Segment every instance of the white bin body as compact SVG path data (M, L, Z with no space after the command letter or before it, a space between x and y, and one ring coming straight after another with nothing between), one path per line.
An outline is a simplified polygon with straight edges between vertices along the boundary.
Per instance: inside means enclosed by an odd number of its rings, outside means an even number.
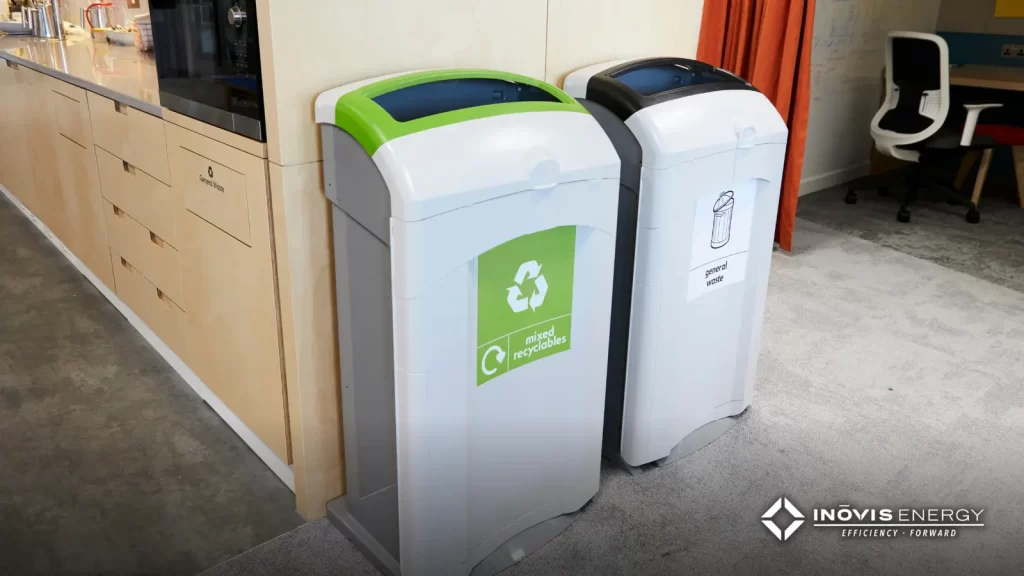
M619 162L614 150L593 117L579 113L534 112L480 119L409 135L386 143L372 156L392 194L391 238L401 572L405 576L463 575L510 537L542 521L580 509L598 490L618 188ZM572 268L571 314L537 326L538 334L559 323L549 342L570 334L569 349L490 376L481 384L477 366L494 373L499 353L478 342L478 290L500 290L498 297L524 318L544 319L546 303L537 298L545 265L556 278L557 264L547 260L567 253L539 246L498 272L490 265L487 279L480 278L482 255L522 236L556 229L558 238L571 238ZM513 362L508 337L499 342L506 369ZM544 338L533 351L541 355ZM548 294L558 289L553 278Z
M768 99L752 90L724 90L672 100L641 110L625 121L644 148L622 430L621 458L634 467L667 457L675 446L704 424L740 413L751 405L788 130Z

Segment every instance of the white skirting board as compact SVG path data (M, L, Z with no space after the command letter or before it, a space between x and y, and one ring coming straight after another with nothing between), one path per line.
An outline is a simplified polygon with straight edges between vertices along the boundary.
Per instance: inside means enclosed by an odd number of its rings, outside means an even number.
M803 179L800 187L799 196L801 196L826 189L858 179L870 173L870 164L862 164Z
M250 430L201 380L144 322L79 260L49 229L42 221L25 206L8 190L0 184L0 190L65 256L115 307L129 322L196 392L288 487L294 492L294 473L291 467L283 461Z

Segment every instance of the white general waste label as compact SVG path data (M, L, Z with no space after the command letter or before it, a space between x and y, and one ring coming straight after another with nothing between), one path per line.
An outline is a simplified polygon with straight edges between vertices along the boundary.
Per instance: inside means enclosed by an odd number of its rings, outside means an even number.
M687 300L692 300L721 288L741 281L745 278L756 194L756 180L746 180L726 189L713 191L698 198L695 205L691 260Z

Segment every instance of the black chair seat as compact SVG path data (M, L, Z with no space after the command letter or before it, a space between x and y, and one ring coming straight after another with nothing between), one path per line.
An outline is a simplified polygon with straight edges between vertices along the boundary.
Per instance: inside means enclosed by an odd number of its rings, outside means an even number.
M903 106L888 111L882 118L879 123L879 128L900 134L916 134L925 131L937 122L933 119L922 115L917 111L916 107L908 110ZM910 102L911 98L905 98L905 100ZM920 98L916 101L919 102Z
M925 151L947 151L960 150L960 151L992 148L997 144L992 137L984 135L974 135L971 146L960 146L961 135L960 131L943 129L925 140L908 145L899 147L905 149L924 152Z

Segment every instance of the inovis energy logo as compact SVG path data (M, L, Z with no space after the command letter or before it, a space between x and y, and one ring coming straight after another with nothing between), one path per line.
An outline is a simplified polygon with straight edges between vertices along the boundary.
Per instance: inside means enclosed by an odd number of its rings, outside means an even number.
M810 515L810 524L813 528L836 529L841 538L865 539L872 538L894 539L902 537L919 539L956 538L961 531L985 527L982 517L984 510L966 506L922 507L863 507L847 504L814 508ZM762 514L762 523L779 541L787 541L808 519L787 497L781 497ZM788 525L782 516L789 515Z
M479 255L478 263L476 382L478 386L529 363L570 349L573 284L575 256L576 227L564 226L518 237Z

